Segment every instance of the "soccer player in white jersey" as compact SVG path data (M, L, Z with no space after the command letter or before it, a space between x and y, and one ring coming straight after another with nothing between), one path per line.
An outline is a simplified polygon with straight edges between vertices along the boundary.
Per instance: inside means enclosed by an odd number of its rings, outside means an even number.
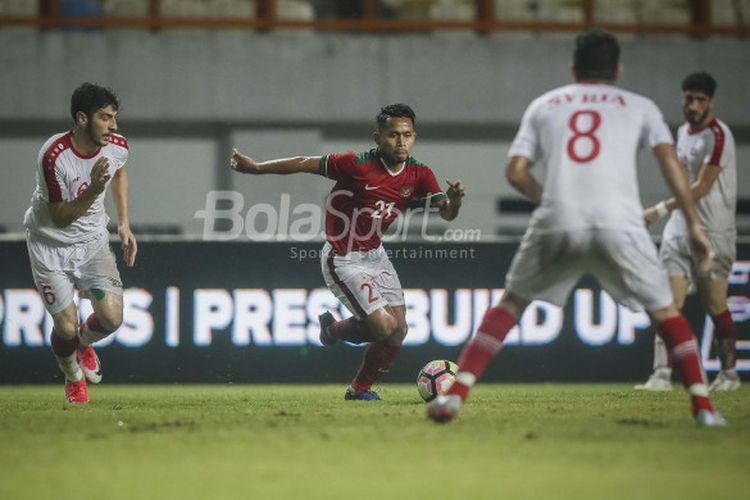
M736 326L727 305L728 278L736 255L736 235L735 216L737 189L736 164L734 139L730 129L713 115L714 96L717 85L713 77L705 72L689 74L682 82L682 105L686 122L678 130L677 151L678 157L689 178L699 220L710 241L713 252L710 268L704 273L698 272L691 260L685 219L674 198L659 203L645 211L646 222L650 224L672 212L663 233L660 257L668 272L676 306L682 309L688 292L697 288L703 306L712 319L714 326L714 343L722 368L708 389L720 391L737 390L741 385L736 369ZM646 383L635 387L639 389L657 391L671 390L671 364L663 341L657 335L655 339L654 372Z
M71 113L74 123L70 131L56 134L46 141L39 152L36 168L37 185L24 218L30 262L35 284L54 323L51 335L52 350L65 377L65 397L69 403L88 403L87 381L97 383L102 380L101 366L92 344L106 337L121 325L123 312L123 288L113 252L110 247L107 226L109 220L104 207L105 190L110 185L119 222L118 229L127 266L134 266L137 249L136 240L129 226L128 207L128 177L124 166L128 157L128 144L124 137L115 133L117 126L118 99L109 89L86 82L72 92ZM94 312L80 326L78 311L74 301L74 288L91 301Z
M645 308L679 367L691 399L694 419L701 425L725 425L725 421L712 407L692 328L674 305L667 275L645 225L639 197L635 158L640 145L648 146L658 160L664 176L685 214L692 254L703 267L708 263L709 245L696 216L688 184L680 170L671 134L659 110L651 100L613 85L623 70L619 64L619 43L611 33L595 30L577 36L572 70L575 83L554 89L533 101L527 109L509 153L506 175L512 186L539 205L507 273L505 292L498 306L488 309L475 336L466 344L461 355L456 380L448 390L427 405L428 416L438 422L450 421L457 415L472 386L501 347L505 337L531 301L538 299L562 306L583 274L592 274L616 301L632 308ZM547 165L544 189L530 171L534 161Z

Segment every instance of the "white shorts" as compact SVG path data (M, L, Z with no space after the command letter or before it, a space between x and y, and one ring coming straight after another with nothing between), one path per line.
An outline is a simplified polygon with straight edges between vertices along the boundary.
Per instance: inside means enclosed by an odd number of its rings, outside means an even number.
M695 285L695 280L699 273L692 260L687 236L675 236L663 240L659 253L660 259L667 270L669 276L678 276L687 278L693 289ZM736 259L736 234L725 235L706 233L714 255L708 273L699 277L706 277L713 280L728 280L733 264Z
M93 289L105 291L121 296L123 292L122 282L116 264L115 257L109 245L108 235L105 233L90 242L70 245L51 245L40 241L27 232L27 247L34 281L47 310L51 314L57 314L74 302L74 288L87 293Z
M326 242L321 253L321 266L326 285L357 319L363 319L376 310L388 305L395 306L404 305L404 295L398 276L382 246L366 252L350 252L345 255L338 255L330 244Z
M673 304L673 298L667 274L659 261L656 248L647 231L585 230L542 234L534 233L533 226L528 229L514 258L506 278L506 289L527 300L543 300L560 306L564 305L571 291L581 277L588 274L596 278L601 286L618 302L634 310L658 310Z

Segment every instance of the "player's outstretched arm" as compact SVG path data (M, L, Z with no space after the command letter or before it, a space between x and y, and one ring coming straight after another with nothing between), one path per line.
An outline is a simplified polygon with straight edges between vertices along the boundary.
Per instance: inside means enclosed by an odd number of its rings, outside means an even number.
M465 195L465 189L461 181L458 180L454 182L446 181L449 187L446 191L447 199L440 204L439 209L439 213L442 218L447 221L454 220L458 215L463 198Z
M706 272L710 265L710 245L702 229L695 210L693 197L686 177L683 173L672 144L658 144L653 149L653 153L659 162L662 173L670 189L674 195L677 205L683 211L687 224L692 257L699 269Z
M137 251L137 241L129 226L128 193L128 176L125 167L121 167L114 175L111 185L111 190L118 219L118 234L121 240L124 260L129 267L133 267L135 262Z
M75 200L50 203L48 205L49 212L53 223L60 228L66 227L85 214L99 195L103 192L110 177L108 173L109 161L106 157L100 157L95 163L90 173L91 183Z
M531 173L532 162L528 158L521 156L514 156L509 159L506 168L506 177L509 183L520 193L537 205L541 203L543 189L541 185Z
M699 171L696 181L689 187L694 200L697 200L705 196L711 189L721 171L721 166L705 164ZM660 202L651 207L647 208L644 212L644 218L648 225L653 224L673 210L678 208L677 199L673 197Z
M287 158L271 160L263 162L258 162L248 156L241 154L237 149L233 149L232 155L230 161L231 168L237 172L249 174L289 174L302 172L318 174L321 156L297 157Z

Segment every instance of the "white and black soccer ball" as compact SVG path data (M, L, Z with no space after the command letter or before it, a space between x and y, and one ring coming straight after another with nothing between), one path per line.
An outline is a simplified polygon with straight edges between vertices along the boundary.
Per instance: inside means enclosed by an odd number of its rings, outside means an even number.
M426 364L420 371L417 377L417 388L420 395L425 402L431 401L439 394L445 391L452 384L455 379L458 367L454 362L447 360L433 360Z

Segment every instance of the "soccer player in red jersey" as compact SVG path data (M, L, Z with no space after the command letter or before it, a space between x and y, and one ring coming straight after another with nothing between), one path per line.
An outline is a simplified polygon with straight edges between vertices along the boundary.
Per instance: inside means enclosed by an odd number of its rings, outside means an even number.
M442 218L452 221L458 214L465 191L461 181L449 182L446 192L442 191L430 167L414 160L410 155L416 138L414 110L403 104L394 104L382 108L376 119L377 129L372 136L377 147L367 152L295 157L259 162L234 150L231 159L231 167L238 172L252 174L286 174L302 172L321 175L336 181L326 203L326 242L321 255L321 266L326 285L354 316L337 322L329 311L320 316L320 342L328 347L341 340L356 344L368 343L361 365L345 395L345 400L380 400L378 394L371 390L373 384L393 365L407 332L404 296L398 276L381 244L381 237L393 221L413 203L418 202L437 208Z

